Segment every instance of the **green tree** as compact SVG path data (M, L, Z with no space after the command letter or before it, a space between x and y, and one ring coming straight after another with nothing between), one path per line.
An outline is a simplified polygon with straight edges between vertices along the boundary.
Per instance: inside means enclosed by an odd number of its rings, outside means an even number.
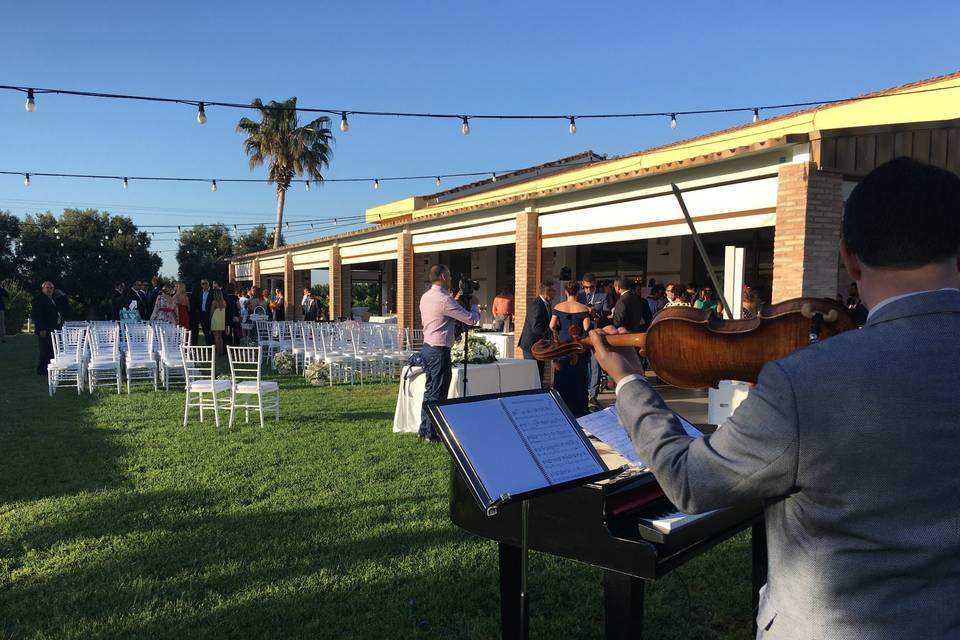
M150 237L148 233L140 231L130 218L90 209L85 210L65 209L62 216L58 218L49 212L27 216L21 224L21 247L17 257L25 280L31 290L36 290L44 280L51 280L76 304L81 307L83 315L88 318L103 317L108 314L113 285L118 281L130 282L137 279L149 279L158 272L163 260L150 250Z
M17 263L17 259L14 247L16 242L20 236L20 219L6 211L0 211L0 279L14 278L19 272Z
M233 244L228 227L220 223L209 225L196 225L180 234L180 242L177 254L179 279L187 284L189 290L197 290L201 279L216 280L222 284L226 284L228 275L228 265L226 260L234 254Z
M233 247L234 255L242 255L268 249L274 245L273 240L274 232L268 233L264 225L259 225L240 235L235 241ZM285 244L282 234L281 235L279 244Z
M238 122L237 131L246 135L244 146L245 152L249 157L249 166L251 170L269 161L268 182L276 185L277 195L277 218L273 241L273 249L279 247L285 198L285 194L295 176L307 175L308 180L323 181L322 168L327 167L332 153L330 143L333 139L329 126L330 120L329 116L322 116L301 127L295 110L297 99L293 97L283 102L271 101L266 107L258 97L254 99L251 106L261 112L261 121L257 122L245 117Z

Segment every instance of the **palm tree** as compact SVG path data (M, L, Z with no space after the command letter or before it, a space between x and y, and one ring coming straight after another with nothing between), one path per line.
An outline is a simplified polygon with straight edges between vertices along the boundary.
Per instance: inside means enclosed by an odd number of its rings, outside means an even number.
M244 145L251 171L269 159L268 183L276 183L277 195L277 217L273 243L274 249L279 246L286 192L295 176L302 176L306 173L308 180L323 181L321 169L328 166L331 153L330 143L333 138L329 126L330 120L329 116L321 116L302 127L299 126L296 108L296 96L282 102L271 101L266 107L258 97L250 105L261 112L261 121L257 122L245 117L238 122L237 131L247 135Z

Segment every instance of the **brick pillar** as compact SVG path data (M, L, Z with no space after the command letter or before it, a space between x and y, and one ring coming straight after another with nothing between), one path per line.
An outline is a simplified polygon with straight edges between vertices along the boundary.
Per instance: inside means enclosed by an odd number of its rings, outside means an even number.
M778 189L774 246L772 302L803 296L833 298L837 292L839 261L839 245L843 207L842 175L817 170L814 163L782 165L778 172Z
M232 261L228 263L228 283L236 283L236 263Z
M402 334L404 329L414 329L414 308L418 303L414 279L414 264L415 258L413 250L412 235L407 231L403 231L397 238L396 302L396 307L399 333Z
M252 286L260 287L260 267L258 258L254 258L251 262L250 272L252 284Z
M516 248L515 275L515 303L514 307L515 345L515 357L522 357L522 353L519 347L519 340L524 324L528 304L537 294L537 287L539 240L538 213L533 207L529 207L517 215L515 243Z
M414 328L418 328L422 327L419 305L420 296L430 287L429 276L429 271L431 267L439 262L439 252L414 253L413 265L413 300Z
M334 245L330 248L329 255L329 320L335 320L343 316L342 297L342 266L339 249L339 245Z
M296 294L295 289L295 272L291 253L286 253L285 260L283 278L283 287L285 306L285 317L290 320L297 320L296 313L299 308L299 298Z

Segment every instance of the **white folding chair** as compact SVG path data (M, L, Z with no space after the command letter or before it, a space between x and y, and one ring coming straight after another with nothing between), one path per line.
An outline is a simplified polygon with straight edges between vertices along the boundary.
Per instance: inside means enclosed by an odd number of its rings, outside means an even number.
M334 348L332 348L335 342L334 336L335 332L320 331L322 356L324 364L328 367L330 386L333 386L334 381L338 374L341 381L346 382L348 372L350 377L349 380L353 384L354 362L353 356L345 354Z
M82 390L85 371L84 366L82 340L79 336L85 336L85 327L79 329L71 327L61 330L53 331L51 337L54 349L54 357L47 366L48 380L48 392L51 397L59 387L75 387L79 396Z
M278 349L279 345L279 340L273 336L273 325L271 321L267 320L255 320L257 339L257 343L261 348L261 356L272 362L272 358Z
M317 340L317 334L318 330L317 323L311 322L305 322L302 326L301 335L304 366L304 373L306 376L306 370L309 365L316 361L323 361L322 351L318 345Z
M121 393L121 362L119 348L119 326L112 324L92 324L87 332L87 342L90 352L89 360L86 364L88 390L91 394L100 382L108 382L115 383L117 393Z
M169 390L171 382L185 381L185 372L180 348L189 343L190 332L180 327L165 327L157 331L160 345L159 371L160 379L164 386L165 390Z
M155 391L157 390L158 364L154 354L154 329L150 324L143 323L139 324L124 324L124 331L127 347L124 360L126 375L127 393L130 394L132 380L145 380L151 382Z
M245 422L249 422L249 409L255 409L259 412L260 426L264 428L264 411L273 411L276 422L280 419L280 405L279 384L274 381L265 381L261 379L261 364L260 347L238 347L228 346L227 350L231 373L231 390L229 428L233 427L236 410L242 408L245 415ZM246 401L252 396L256 396L256 402Z
M380 354L373 344L373 340L368 329L361 326L351 330L351 340L353 349L354 363L360 375L360 384L363 385L365 375L373 375L380 373L382 383L383 379L383 362Z
M228 408L229 398L220 398L220 394L231 390L232 385L229 380L216 380L214 346L196 346L182 345L181 350L181 356L184 364L185 382L185 402L183 424L186 428L190 407L198 407L200 420L202 424L204 409L213 409L215 425L219 426L219 411L221 407Z

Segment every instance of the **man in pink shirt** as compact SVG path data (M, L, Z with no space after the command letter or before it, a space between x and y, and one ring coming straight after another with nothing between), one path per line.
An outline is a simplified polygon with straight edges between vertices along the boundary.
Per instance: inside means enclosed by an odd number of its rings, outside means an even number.
M452 375L451 350L454 340L457 321L473 326L479 323L478 307L474 304L468 312L450 295L451 273L448 267L439 263L431 267L429 274L431 288L422 295L420 302L421 319L424 335L421 353L426 380L419 432L419 436L423 441L438 442L439 438L434 432L428 414L424 408L428 402L434 402L447 398Z

